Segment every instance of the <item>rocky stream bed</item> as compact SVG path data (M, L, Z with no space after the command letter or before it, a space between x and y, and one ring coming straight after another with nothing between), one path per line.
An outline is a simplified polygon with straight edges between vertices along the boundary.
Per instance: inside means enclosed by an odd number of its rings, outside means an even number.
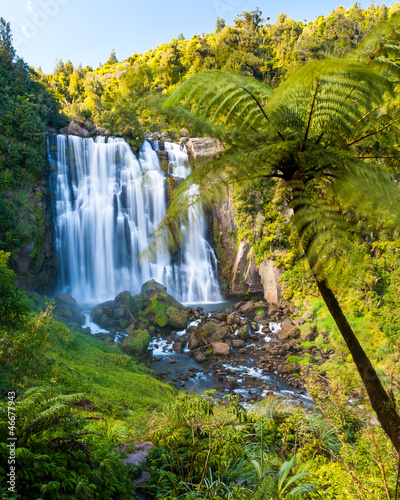
M79 323L83 332L96 335L104 341L118 342L123 351L149 364L159 377L177 388L192 392L215 389L218 394L237 394L246 405L260 400L271 392L310 404L297 358L307 353L315 364L322 363L329 357L329 353L321 351L311 342L320 332L316 333L311 310L302 313L291 303L270 304L264 300L253 300L196 307L182 305L169 295L165 287L154 281L149 281L143 285L141 293L133 296L127 291L119 294L115 299L96 306L85 318L73 298L65 295L57 297L56 315L68 323Z

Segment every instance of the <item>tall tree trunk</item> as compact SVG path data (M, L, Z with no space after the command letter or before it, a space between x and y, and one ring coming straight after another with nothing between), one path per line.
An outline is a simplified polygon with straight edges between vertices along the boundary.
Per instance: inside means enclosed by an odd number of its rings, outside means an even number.
M317 285L324 301L330 312L351 353L352 357L367 391L372 406L383 429L390 439L398 454L400 454L400 417L396 410L395 403L385 390L380 381L376 372L346 318L333 292L327 285L325 281L319 281L317 278Z

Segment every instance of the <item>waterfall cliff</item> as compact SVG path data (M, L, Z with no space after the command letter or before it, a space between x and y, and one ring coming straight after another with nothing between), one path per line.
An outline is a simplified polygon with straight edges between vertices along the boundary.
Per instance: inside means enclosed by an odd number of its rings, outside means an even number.
M200 205L190 207L188 228L182 228L184 239L183 248L172 259L168 252L158 251L152 259L145 256L139 263L138 256L147 249L151 241L151 234L166 214L166 175L183 178L189 174L186 152L177 145L170 143L165 144L169 162L168 175L161 170L157 154L149 142L145 142L137 158L124 140L119 138L84 139L70 135L49 136L49 159L56 174L56 247L59 260L60 278L60 291L71 294L80 303L94 304L112 299L124 289L138 294L143 283L152 278L168 287L169 292L182 302L190 303L215 302L222 301L216 276L217 262L213 251L206 239L206 223ZM193 185L190 192L195 193L198 187Z

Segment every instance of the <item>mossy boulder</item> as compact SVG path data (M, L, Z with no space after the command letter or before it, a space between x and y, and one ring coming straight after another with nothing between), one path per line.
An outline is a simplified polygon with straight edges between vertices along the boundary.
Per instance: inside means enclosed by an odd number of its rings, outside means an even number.
M213 342L219 342L223 340L229 333L229 326L224 323L211 319L211 320L198 327L194 334L195 338L198 340L200 345L207 345ZM192 340L192 346L194 343L192 338Z
M162 328L163 327L167 326L168 322L167 309L165 303L163 303L157 295L151 299L150 304L146 309L144 313L145 318L152 323Z
M139 357L146 357L148 352L148 348L150 343L150 336L146 330L139 330L134 330L123 340L122 345L123 351L128 354L132 356Z
M300 340L304 342L305 341L314 341L317 335L317 330L315 325L311 323L306 323L302 325L300 333Z
M189 316L183 305L167 293L165 286L151 279L143 285L140 294L133 296L128 290L121 293L112 301L108 301L95 307L91 312L91 316L94 322L107 329L116 331L121 329L127 333L137 329L145 330L153 334L158 333L169 333L174 329L184 329L189 321Z
M142 285L141 289L141 293L145 293L144 294L149 296L153 295L153 294L161 291L166 292L167 288L163 285L159 283L154 280L150 280L148 281Z
M186 310L173 306L169 306L166 311L168 318L168 323L172 328L181 330L186 328L187 324L189 320L189 316Z

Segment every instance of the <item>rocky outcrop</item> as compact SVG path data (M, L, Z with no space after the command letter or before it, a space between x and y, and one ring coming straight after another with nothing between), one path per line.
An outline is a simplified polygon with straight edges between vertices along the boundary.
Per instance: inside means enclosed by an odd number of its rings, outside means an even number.
M90 135L89 131L85 128L81 127L77 122L71 121L68 127L68 131L67 132L68 134L78 136L84 138L88 138Z
M229 292L233 295L238 296L252 294L257 294L263 296L268 303L277 304L281 302L282 298L282 293L279 279L283 273L283 269L275 267L275 262L271 260L263 260L259 266L257 266L253 257L250 252L251 248L248 241L244 238L240 243L233 262L231 276Z
M248 263L247 257L250 250L250 244L246 239L240 242L235 258L233 262L231 279L230 286L230 292L234 294L242 294L246 292L246 286L244 280Z
M216 253L219 260L218 271L218 278L220 283L224 284L225 289L229 290L230 286L232 267L235 257L235 240L234 235L237 229L235 221L235 214L232 202L233 191L230 190L228 198L224 201L219 202L215 204L213 213L214 217L214 227L213 236L216 246Z
M78 136L82 138L86 138L100 136L107 136L111 135L110 131L103 127L98 126L89 120L85 118L83 121L78 123L74 121L71 121L68 126L61 128L58 133L68 135L73 135ZM50 132L53 133L57 133L56 129Z
M281 302L282 298L282 292L279 280L283 273L283 269L275 266L275 262L271 260L265 260L260 263L259 269L259 273L261 282L263 287L264 297L269 303L277 304Z
M3 193L6 202L13 199L14 204L19 203L18 199L23 199L23 203L18 206L19 214L18 225L22 228L21 243L12 253L10 260L10 265L17 275L17 284L28 291L36 291L52 295L56 284L57 276L57 259L55 254L54 235L54 226L52 204L52 196L50 192L48 180L43 179L21 193Z
M202 159L209 157L215 156L223 150L223 144L216 139L209 137L203 137L199 138L191 138L187 140L185 137L184 143L185 143L188 153L191 158L195 160Z
M120 293L114 300L103 303L95 307L90 313L92 320L103 328L107 329L114 333L118 331L128 333L130 338L127 342L131 344L138 336L138 332L144 332L154 334L159 333L165 335L174 330L184 329L187 325L189 317L185 307L168 294L166 287L151 279L143 285L140 294L134 296L128 291ZM141 352L141 348L135 345L135 349Z

